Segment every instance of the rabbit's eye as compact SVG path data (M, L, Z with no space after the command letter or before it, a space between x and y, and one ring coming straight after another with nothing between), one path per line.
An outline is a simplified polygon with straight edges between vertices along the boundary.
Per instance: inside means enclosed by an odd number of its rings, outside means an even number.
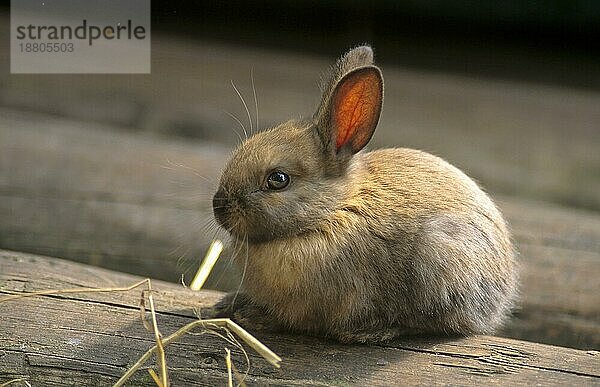
M288 186L290 179L286 173L278 171L271 173L267 178L267 187L272 190L279 190L284 188Z

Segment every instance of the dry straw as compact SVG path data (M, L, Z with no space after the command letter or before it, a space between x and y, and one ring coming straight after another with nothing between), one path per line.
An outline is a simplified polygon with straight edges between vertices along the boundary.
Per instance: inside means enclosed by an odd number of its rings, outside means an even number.
M15 293L0 299L0 303L27 297L78 293L92 293L125 292L146 285L141 297L140 304L144 326L153 331L156 344L151 348L116 382L115 387L121 386L156 352L158 374L152 369L147 370L158 387L169 387L168 369L166 360L165 347L182 336L195 328L200 327L219 336L242 350L249 364L249 359L242 346L230 333L235 334L273 366L279 368L282 359L257 339L233 321L227 318L207 319L199 319L184 326L164 339L159 330L156 317L156 311L153 294L152 283L150 279L145 279L125 287L101 288L83 288L48 290L26 293ZM222 242L216 240L212 244L204 259L192 284L191 289L200 290L217 260L223 248ZM233 373L235 369L231 360L231 351L225 347L226 356L225 356L228 374L228 385L233 386ZM145 320L145 295L147 295L148 304L150 308L151 325ZM0 387L7 386L12 383L21 382L29 383L23 379L16 379L0 384ZM214 328L226 329L227 338L215 332ZM239 384L244 384L244 377L238 378Z

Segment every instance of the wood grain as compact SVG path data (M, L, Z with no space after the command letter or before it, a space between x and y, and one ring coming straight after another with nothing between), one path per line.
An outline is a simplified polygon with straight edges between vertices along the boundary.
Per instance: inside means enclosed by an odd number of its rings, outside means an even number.
M405 339L378 346L343 345L308 337L260 333L257 337L283 358L282 369L274 369L248 348L251 364L247 380L250 385L388 385L392 384L463 385L514 384L559 385L600 385L599 353L487 336L478 336L467 338L431 338ZM33 385L55 386L62 385L106 385L113 382L153 344L153 335L142 327L139 311L140 289L124 293L80 294L24 298L0 304L0 383L15 378L25 378ZM62 260L0 250L0 297L9 291L30 292L36 290L61 288L122 286L137 282L137 277ZM172 385L222 385L227 381L224 355L227 344L211 334L186 336L166 350ZM193 292L174 284L155 281L159 326L164 334L169 334L195 318L191 308L198 307L209 308L220 297L220 293L207 291ZM140 370L132 380L131 385L147 385L151 383L147 372ZM245 363L239 351L234 351L234 363L238 370L245 370Z

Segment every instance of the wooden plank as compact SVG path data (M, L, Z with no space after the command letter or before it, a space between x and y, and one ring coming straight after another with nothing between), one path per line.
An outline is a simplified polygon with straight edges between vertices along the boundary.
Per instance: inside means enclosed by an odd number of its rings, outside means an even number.
M212 238L217 234L212 223L210 198L229 149L215 144L185 142L143 134L112 132L106 127L3 110L0 114L0 248L56 256L126 272L178 282L182 273L193 273ZM506 336L587 349L600 349L600 304L595 300L600 291L600 216L595 213L510 197L500 197L499 203L512 228L522 264L522 303L516 317L501 334ZM225 290L235 288L240 280L225 254L206 286Z
M600 216L594 213L555 206L550 204L505 198L499 203L508 219L519 252L521 265L521 303L514 317L499 334L511 337L580 348L600 349L600 304L597 296L600 292Z
M209 144L199 145L110 131L105 127L59 120L49 120L43 116L15 114L4 110L0 115L0 215L0 247L80 260L110 268L179 282L180 275L191 265L196 267L213 235L210 225L211 197L215 181L224 156L224 148ZM220 286L231 287L233 283L224 278Z
M247 380L250 384L293 385L387 385L391 384L474 385L490 384L587 385L600 384L599 353L493 337L404 339L377 346L344 345L308 337L262 333L257 336L283 358L282 369L274 369L249 349L251 365ZM88 294L25 298L0 304L0 383L15 378L25 377L32 385L105 385L114 382L144 352L153 345L152 334L143 328L139 315L140 289L126 293ZM0 297L8 291L28 291L56 288L123 286L138 281L137 277L57 259L0 250ZM225 383L224 342L212 335L188 336L166 349L172 385L220 385ZM155 281L158 322L163 333L168 334L194 319L193 307L209 308L221 295L215 291L193 292L174 284ZM147 385L152 382L144 370L134 376L132 385ZM245 363L239 351L234 351L234 362L238 370L245 370Z

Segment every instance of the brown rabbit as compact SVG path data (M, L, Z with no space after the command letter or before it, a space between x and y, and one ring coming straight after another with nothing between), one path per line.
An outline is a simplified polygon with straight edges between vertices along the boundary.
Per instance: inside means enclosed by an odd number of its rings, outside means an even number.
M376 342L407 334L466 334L491 332L500 325L509 312L515 297L517 282L515 255L505 222L491 199L465 174L442 159L418 150L398 148L361 152L374 133L382 108L383 82L380 70L374 66L372 48L364 46L350 51L337 62L323 88L322 100L312 119L287 122L253 136L239 146L223 172L213 203L214 214L219 224L228 230L236 244L246 250L240 260L246 271L240 295L226 297L219 306L222 315L229 316L250 328L281 329L329 337L345 342Z

